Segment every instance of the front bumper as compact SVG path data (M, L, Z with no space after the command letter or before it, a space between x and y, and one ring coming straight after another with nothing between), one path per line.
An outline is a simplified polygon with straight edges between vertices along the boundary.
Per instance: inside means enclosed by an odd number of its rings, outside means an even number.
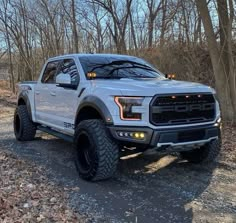
M196 146L200 146L212 140L216 139L220 137L220 133L221 123L216 123L209 125L204 125L192 127L171 128L167 129L153 129L146 127L138 127L116 126L112 126L108 127L112 136L116 140L120 143L126 145L146 147L160 148L167 147L176 147L176 148L185 146L187 147ZM145 134L145 137L142 139L136 139L123 136L119 136L119 132L141 132Z

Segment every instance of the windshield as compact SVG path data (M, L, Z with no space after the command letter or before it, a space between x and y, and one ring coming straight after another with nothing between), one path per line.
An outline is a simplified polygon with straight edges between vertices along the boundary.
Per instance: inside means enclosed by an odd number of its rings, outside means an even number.
M91 56L84 56L79 58L85 74L92 72L96 73L96 78L110 79L131 78L163 78L164 76L151 65L149 64L145 61L141 59L133 57L122 57L116 56L112 57L104 56L98 55L100 56L92 55L94 56L89 55Z

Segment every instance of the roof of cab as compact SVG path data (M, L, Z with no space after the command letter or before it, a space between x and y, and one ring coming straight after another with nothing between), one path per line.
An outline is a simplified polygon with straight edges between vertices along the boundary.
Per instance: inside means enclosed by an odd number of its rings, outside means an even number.
M134 56L127 55L115 54L88 54L85 53L81 54L67 54L54 57L48 59L51 60L55 60L62 59L68 57L79 57L77 58L84 57L99 57L97 56L102 57L120 57L133 58Z

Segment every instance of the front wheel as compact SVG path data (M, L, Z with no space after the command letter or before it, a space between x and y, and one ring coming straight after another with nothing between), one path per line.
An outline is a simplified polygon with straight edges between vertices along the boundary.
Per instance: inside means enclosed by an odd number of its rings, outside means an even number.
M183 152L180 153L182 158L188 160L189 162L196 163L210 163L214 161L216 159L220 152L221 146L221 141L220 139L216 139L206 144L198 149L195 149L191 151L187 151Z
M92 181L103 180L111 177L115 173L119 158L119 149L116 143L112 141L102 120L93 119L83 121L76 127L74 140L74 144L76 151L76 164L79 174L83 179Z

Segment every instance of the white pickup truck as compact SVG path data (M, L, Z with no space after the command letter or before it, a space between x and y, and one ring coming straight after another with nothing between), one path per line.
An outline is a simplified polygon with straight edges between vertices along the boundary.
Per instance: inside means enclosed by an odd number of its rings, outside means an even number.
M216 99L214 90L210 87L201 84L174 80L169 78L144 60L131 56L108 54L72 54L52 58L47 61L42 70L38 82L23 82L19 84L18 102L14 117L14 130L16 139L22 141L33 140L37 129L72 142L77 152L75 158L78 171L82 178L93 181L105 179L111 177L115 172L121 151L144 151L149 148L168 153L178 152L183 159L196 163L208 163L213 161L219 153L221 145L220 133L221 119L219 105Z

